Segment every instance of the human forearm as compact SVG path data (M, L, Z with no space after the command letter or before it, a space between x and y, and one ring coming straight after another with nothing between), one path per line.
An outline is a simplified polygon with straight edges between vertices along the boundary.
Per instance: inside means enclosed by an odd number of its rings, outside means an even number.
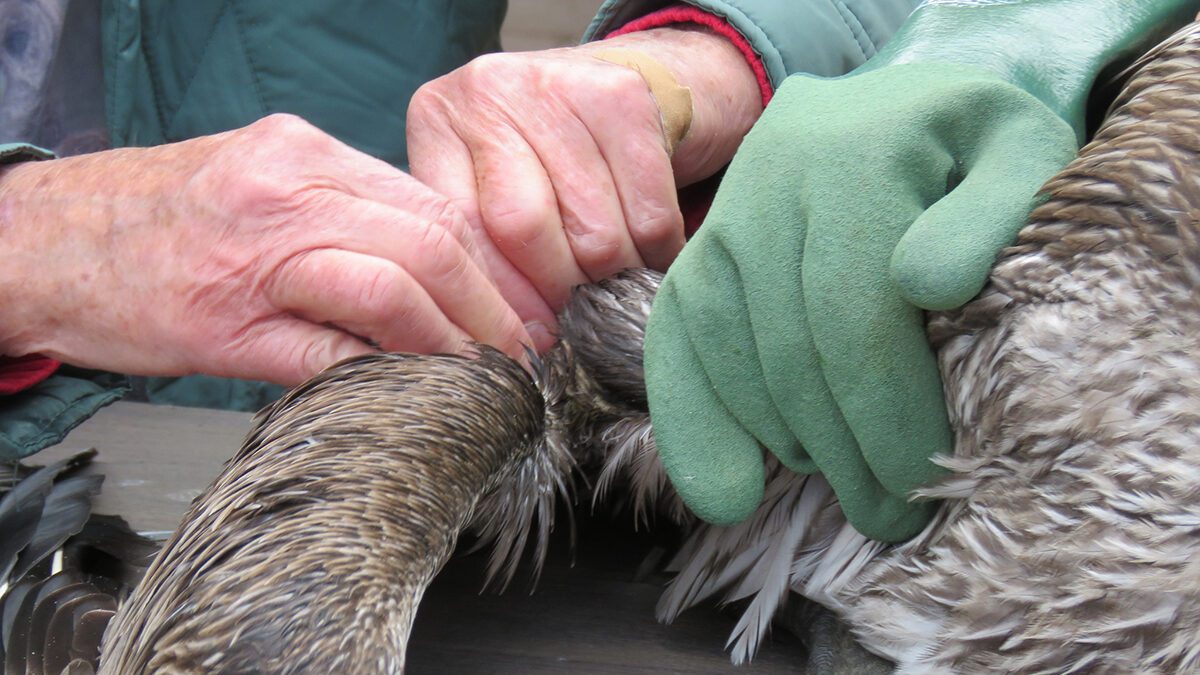
M58 218L46 218L36 222L29 202L39 197L35 188L39 180L33 175L47 170L32 162L5 166L0 171L0 354L7 356L21 356L36 352L48 345L52 327L47 320L49 296L58 295L60 301L63 292L53 270L47 269L50 261L42 257L51 248L49 243L59 239Z
M169 230L178 225L178 213L167 213L165 195L177 195L185 185L178 152L131 148L44 162L30 162L6 166L0 174L0 286L0 353L11 355L41 353L97 368L106 364L88 362L77 342L82 339L115 338L101 333L124 323L126 330L148 330L151 324L138 314L151 309L131 300L167 280L165 276L150 271L175 256L169 246L185 246L183 233L172 237ZM142 279L149 288L132 288L124 284ZM154 236L129 236L140 228L154 232ZM127 277L128 268L137 268L147 274ZM212 144L206 138L193 144Z

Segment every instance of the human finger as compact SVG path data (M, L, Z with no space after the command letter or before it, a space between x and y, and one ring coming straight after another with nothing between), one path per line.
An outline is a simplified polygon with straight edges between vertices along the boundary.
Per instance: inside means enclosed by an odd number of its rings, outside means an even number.
M316 324L330 324L378 345L385 350L425 353L462 351L472 337L453 323L438 306L419 282L400 266L389 260L351 251L328 248L310 250L289 258L276 270L266 287L267 299L274 305Z
M663 284L648 321L645 346L647 399L654 423L653 428L657 451L676 491L701 519L721 525L730 525L745 519L755 510L762 499L765 481L761 446L719 399L687 336L672 285Z
M463 218L449 201L406 173L331 136L301 119L288 115L274 115L244 129L248 133L253 132L262 145L285 143L282 159L259 169L260 173L273 177L277 183L288 185L300 185L306 188L294 194L284 193L286 198L301 197L309 203L318 202L332 194L345 195L389 206L437 223L455 237L469 254L477 257L475 242Z
M599 281L627 268L639 268L647 266L635 244L623 210L613 171L605 155L606 148L599 144L591 128L575 115L563 114L544 118L536 116L520 121L520 131L541 160L554 191L564 232L578 266L593 281Z
M641 76L626 68L638 81L631 86L591 89L572 102L575 113L584 123L608 166L631 239L645 265L664 271L684 245L684 225L672 166L657 105ZM614 108L623 112L618 115L610 114Z
M325 368L344 359L376 351L356 336L334 327L319 324L284 313L249 326L227 351L239 355L237 368L227 370L211 367L206 372L217 375L267 381L286 386L294 386L315 375Z
M337 170L340 174L350 177L343 188L346 193L360 199L381 204L437 224L453 237L464 250L481 266L485 263L475 237L471 231L466 219L453 200L416 179L384 162L347 147L347 157L329 159L331 171Z
M378 203L346 197L335 197L329 204L330 209L355 226L337 232L326 240L328 245L391 261L404 270L423 290L423 295L430 298L445 317L475 341L492 346L519 360L525 360L524 346L531 342L518 317L489 278L447 229L410 212L390 208Z
M525 359L524 345L530 344L531 340L520 319L488 276L466 252L455 237L439 225L417 220L409 213L390 209L371 203L365 203L361 217L366 223L375 220L381 223L381 233L390 225L396 226L396 235L372 242L381 255L396 262L421 285L450 320L478 342L493 346L519 360Z
M481 217L491 240L501 252L536 288L552 309L557 311L566 303L572 287L588 282L589 278L577 263L563 227L553 185L537 155L516 131L506 127L496 131L493 140L474 139L470 147L476 164Z
M555 341L553 333L557 328L557 317L535 287L503 254L491 241L480 217L475 165L466 145L444 118L430 112L417 113L410 107L408 146L413 176L431 189L445 196L461 212L477 243L478 257L506 300L525 324L536 349L542 351L549 348Z

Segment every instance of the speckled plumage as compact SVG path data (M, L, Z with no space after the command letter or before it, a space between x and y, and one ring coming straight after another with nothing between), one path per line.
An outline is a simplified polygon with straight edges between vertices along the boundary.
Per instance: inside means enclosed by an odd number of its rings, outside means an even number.
M486 348L478 359L373 355L341 363L294 390L264 412L243 447L185 516L184 521L110 626L103 648L101 673L326 673L401 672L411 622L422 592L450 554L460 529L471 519L480 496L511 475L508 470L533 454L543 439L542 399L528 376L516 363Z

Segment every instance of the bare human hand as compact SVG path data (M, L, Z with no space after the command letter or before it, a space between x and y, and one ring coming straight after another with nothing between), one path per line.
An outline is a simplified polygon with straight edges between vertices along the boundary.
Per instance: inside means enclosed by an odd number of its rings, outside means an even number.
M475 258L471 236L461 215L447 200L391 166L348 147L298 118L277 114L239 130L158 147L115 150L66 159L13 165L0 178L0 354L42 353L73 364L135 374L180 375L198 372L294 384L339 359L379 348L406 352L463 351L469 340L490 344L519 359L530 337Z
M526 323L539 349L550 345L555 311L563 305L574 285L603 278L627 267L667 268L684 244L683 221L676 194L677 188L707 177L726 164L762 108L758 85L742 54L725 39L698 29L661 28L568 49L484 56L418 90L408 111L408 147L413 176L453 200L476 233L480 255L504 295ZM691 129L672 157L668 155L659 109L638 71L593 57L594 52L615 48L639 50L667 67L681 85L691 88L694 107Z

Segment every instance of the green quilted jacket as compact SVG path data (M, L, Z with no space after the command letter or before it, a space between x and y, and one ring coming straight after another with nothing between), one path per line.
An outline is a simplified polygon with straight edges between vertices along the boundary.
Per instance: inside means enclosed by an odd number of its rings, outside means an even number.
M297 114L354 147L404 168L406 164L404 121L408 99L422 83L447 72L482 53L497 50L506 0L287 0L102 0L102 41L108 130L114 146L148 146L238 128L275 111ZM761 59L774 86L794 71L829 76L844 74L873 55L916 5L918 0L688 0L690 4L722 17L747 39ZM71 428L130 389L125 377L66 368L30 390L0 398L0 459L26 456L60 440ZM202 377L174 379L151 378L137 381L142 397L154 401L253 410L269 401L280 390L268 385ZM596 39L629 21L673 3L669 1L608 0L599 11L584 39ZM37 157L19 146L0 147L0 161Z

